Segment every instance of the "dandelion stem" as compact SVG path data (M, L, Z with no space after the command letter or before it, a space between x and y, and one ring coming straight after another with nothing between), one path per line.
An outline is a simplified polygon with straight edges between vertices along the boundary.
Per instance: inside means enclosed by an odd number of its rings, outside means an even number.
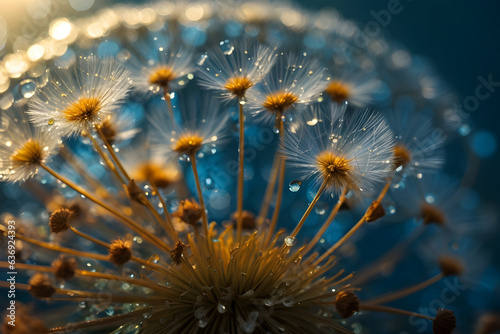
M159 190L159 189L154 181L150 179L149 182L153 188L153 189L157 195L163 208L165 220L168 224L171 230L171 235L172 233L173 240L177 240L178 238L177 232L176 232L174 227L173 226L171 217L166 204Z
M267 216L274 191L278 176L279 172L279 169L281 158L276 151L275 153L270 176L266 188L265 194L257 220L257 226L259 226L263 223Z
M112 172L117 178L119 182L125 185L126 184L124 180L121 175L120 175L116 169L116 168L110 160L108 156L103 152L100 146L90 133L88 133L87 136L92 142L95 149L101 157Z
M42 163L41 162L40 166L53 176L77 192L83 195L93 202L99 205L118 218L126 225L144 238L164 251L169 252L171 249L156 236L145 229L140 225L133 220L101 200L96 197L81 187L53 170L49 167Z
M68 327L74 330L87 328L98 329L99 327L106 326L118 325L131 322L135 319L144 319L143 316L150 308L146 307L136 310L118 315L86 321L70 324L69 326L57 327L51 328L48 333L68 333Z
M175 119L173 111L173 107L172 102L170 96L170 92L169 92L167 87L164 87L164 93L163 95L167 105L167 111L168 111L172 121L173 122L175 123Z
M386 183L384 187L375 201L373 201L370 207L366 211L362 218L339 240L332 246L323 254L316 260L315 265L317 265L320 263L337 249L347 240L367 221L369 212L374 208L376 208L381 202L383 198L387 192L391 184L392 178L389 178Z
M396 314L408 316L413 316L433 321L433 318L417 313L390 307L375 305L361 303L360 305L359 303L359 309L362 310L379 312Z
M64 160L68 162L86 181L90 186L94 187L97 191L106 195L105 197L109 197L109 194L105 188L96 180L90 176L90 174L81 166L84 166L83 162L79 160L76 156L73 155L71 151L64 146L62 146L59 150L60 155L62 156Z
M270 242L272 234L273 234L276 227L279 215L282 200L284 184L285 174L285 165L286 161L284 157L281 156L279 166L279 178L277 190L277 194L275 207L272 218L266 243L267 244ZM280 140L284 135L284 126L283 121L281 117L277 117L280 137Z
M237 213L237 235L236 240L240 241L242 233L242 226L243 218L242 213L243 209L244 179L244 121L243 104L238 102L239 106L239 157L238 176Z
M190 159L197 190L201 208L202 210L202 218L204 233L207 238L208 236L208 221L206 213L206 210L204 202L203 197L201 186L198 173L195 154L194 153L190 155Z
M96 130L99 136L105 145L107 149L107 150L110 154L113 161L116 165L127 181L130 181L130 178L128 174L119 160L114 151L112 145L110 145L108 141L104 135L99 127L97 125Z
M392 301L405 297L421 290L441 280L445 276L441 273L431 278L417 284L389 294L370 300L364 302L371 305L378 304L385 304Z
M303 215L301 219L295 228L291 235L291 237L296 237L303 225L305 221L317 202L322 194L326 188L327 184L327 180L324 180L312 201Z
M88 240L101 246L109 249L110 245L109 244L99 240L87 234L80 231L72 226L69 226L69 227L74 233L83 238Z
M326 221L324 223L320 229L316 234L304 251L303 254L306 254L314 248L314 247L326 231L336 216L342 205L345 201L345 197L347 192L347 188L345 186L342 192L338 201L332 210Z

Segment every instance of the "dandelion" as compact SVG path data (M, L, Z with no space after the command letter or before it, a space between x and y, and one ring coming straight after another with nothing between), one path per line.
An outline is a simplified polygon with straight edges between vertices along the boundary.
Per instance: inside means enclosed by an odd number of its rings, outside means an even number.
M237 212L238 217L242 217L243 205L244 161L244 113L243 108L247 91L256 84L260 82L273 66L276 59L275 51L267 46L259 45L252 45L247 41L232 44L227 40L220 43L220 47L207 54L200 65L200 70L201 86L209 89L213 89L221 91L224 98L228 100L237 99L239 102L239 120L240 136L238 180L238 189ZM237 218L238 234L240 234L242 229L242 219Z
M394 144L392 132L383 118L375 112L364 110L346 111L347 105L337 106L327 104L321 106L317 122L313 125L307 125L307 121L301 122L297 127L293 127L285 134L282 151L286 156L291 167L296 168L302 179L314 178L314 183L328 192L339 194L345 189L357 193L373 190L377 183L384 182L391 172L391 157Z
M30 123L26 114L21 108L14 108L1 114L1 121L3 125L7 126L7 130L0 139L0 179L8 181L16 182L27 179L37 174L40 166L45 163L56 153L61 141L59 136L51 131L35 127Z
M173 119L173 112L170 94L184 87L187 83L186 77L195 69L193 63L193 52L186 48L181 46L175 47L169 47L159 45L154 49L146 48L149 52L144 55L144 50L136 50L142 59L133 58L128 64L132 74L133 89L144 94L149 93L161 93L163 96L168 106L168 111Z
M158 155L163 157L170 161L177 157L185 156L189 157L192 167L197 189L199 199L202 209L202 213L204 232L208 234L208 224L203 197L201 189L196 161L196 155L201 149L210 145L214 146L224 138L226 133L227 135L229 115L225 113L216 105L214 101L209 101L207 97L196 98L195 96L184 95L181 104L182 126L180 126L165 114L158 112L150 118L150 122L155 131L152 136L153 144L153 149Z
M55 129L63 136L68 136L85 133L90 133L93 128L102 122L117 109L121 102L126 96L130 87L129 72L110 59L101 60L93 56L88 57L80 57L75 65L70 69L58 68L52 72L52 78L46 86L39 88L31 100L29 114L31 119L35 125Z
M357 107L364 107L371 106L373 102L373 95L381 88L381 81L371 76L364 74L356 74L354 75L347 73L341 74L337 79L334 75L326 87L325 90L326 95L335 103L340 104L347 102Z
M438 170L444 164L444 157L443 146L446 138L444 134L433 126L431 118L422 113L415 113L410 111L400 110L392 112L387 118L390 125L396 136L396 144L394 147L394 166L398 172L404 175L411 175L421 179L423 174Z
M313 102L324 90L327 84L329 78L325 77L325 69L321 67L317 61L305 53L299 56L291 55L282 53L277 56L276 65L263 80L261 84L248 91L248 100L250 108L258 119L266 123L276 121L277 126L282 120L282 116L285 116L286 112L300 106ZM277 130L282 131L278 125Z

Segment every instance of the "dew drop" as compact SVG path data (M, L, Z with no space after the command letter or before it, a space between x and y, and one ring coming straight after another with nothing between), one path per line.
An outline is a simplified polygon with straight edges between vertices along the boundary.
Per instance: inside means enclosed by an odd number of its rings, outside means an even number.
M208 320L207 318L203 318L198 321L198 326L201 328L205 328L208 324Z
M217 307L217 311L221 314L225 313L227 310L226 306L222 305L223 304L218 304Z
M269 307L274 306L274 302L270 299L266 299L264 302L264 305Z
M291 307L295 305L295 299L291 296L289 296L284 299L283 304L286 307Z
M48 125L53 125L55 121L53 120L55 119L51 118L48 120Z
M326 213L328 206L326 203L322 202L318 203L317 204L315 207L315 213L321 216L322 215L324 215Z
M284 241L286 245L286 246L290 247L294 245L296 241L296 238L291 236L287 236Z
M306 121L307 125L312 126L316 125L318 123L318 119L317 118L313 118L313 119Z
M30 79L26 79L20 83L20 89L21 93L24 98L29 98L33 96L35 94L37 87L36 83L34 82Z
M291 181L289 185L289 190L292 192L296 192L300 190L301 182L302 181L296 180L292 181Z

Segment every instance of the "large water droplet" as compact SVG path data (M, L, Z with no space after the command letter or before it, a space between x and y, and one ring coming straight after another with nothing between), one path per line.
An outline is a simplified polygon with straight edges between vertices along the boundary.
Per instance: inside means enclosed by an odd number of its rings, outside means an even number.
M286 307L291 307L295 305L295 299L291 296L286 297L283 301L283 305Z
M286 245L286 246L290 247L294 245L296 241L296 238L292 236L287 236L284 241Z
M292 181L291 181L289 185L289 190L292 192L296 192L300 190L301 182L302 181L296 180Z
M226 306L225 306L222 304L218 304L217 307L217 311L221 314L225 313L227 310Z
M205 328L208 324L208 320L207 318L203 318L198 321L198 326L201 328Z
M235 48L234 45L229 42L229 40L225 40L225 41L220 42L220 46L222 51L225 55L230 55L234 52Z
M27 80L23 80L20 84L20 89L21 93L24 98L29 98L33 96L35 94L37 87L36 83L30 79L25 79Z
M317 203L315 207L315 213L319 215L324 215L326 213L328 206L326 203L322 202L318 203Z

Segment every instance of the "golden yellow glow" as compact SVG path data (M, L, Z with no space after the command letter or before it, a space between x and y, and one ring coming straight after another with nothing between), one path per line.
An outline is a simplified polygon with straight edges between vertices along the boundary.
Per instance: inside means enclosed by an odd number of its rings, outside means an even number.
M76 102L67 107L63 112L64 117L69 121L79 122L91 120L101 111L102 107L101 101L95 97L82 97Z
M187 154L189 155L198 151L202 146L203 138L196 134L184 134L176 141L172 148L176 152L183 154Z
M337 155L332 152L328 151L323 151L316 157L316 161L319 169L323 177L328 183L330 187L339 188L346 187L349 189L357 189L356 184L353 173L354 169L349 160L343 157Z
M272 112L283 113L287 109L291 107L299 98L293 94L289 92L280 91L276 92L270 94L266 96L266 99L262 106Z
M244 97L247 90L253 86L253 84L247 77L243 76L236 76L238 77L233 77L228 79L224 87L234 95L239 98L243 98Z
M40 142L31 138L25 142L24 145L13 153L10 158L12 161L22 163L38 163L42 161L43 157L43 148L40 143Z
M350 97L351 93L351 89L349 85L341 81L336 80L331 82L330 83L325 90L326 93L330 96L332 100L340 104L341 103L345 102Z

